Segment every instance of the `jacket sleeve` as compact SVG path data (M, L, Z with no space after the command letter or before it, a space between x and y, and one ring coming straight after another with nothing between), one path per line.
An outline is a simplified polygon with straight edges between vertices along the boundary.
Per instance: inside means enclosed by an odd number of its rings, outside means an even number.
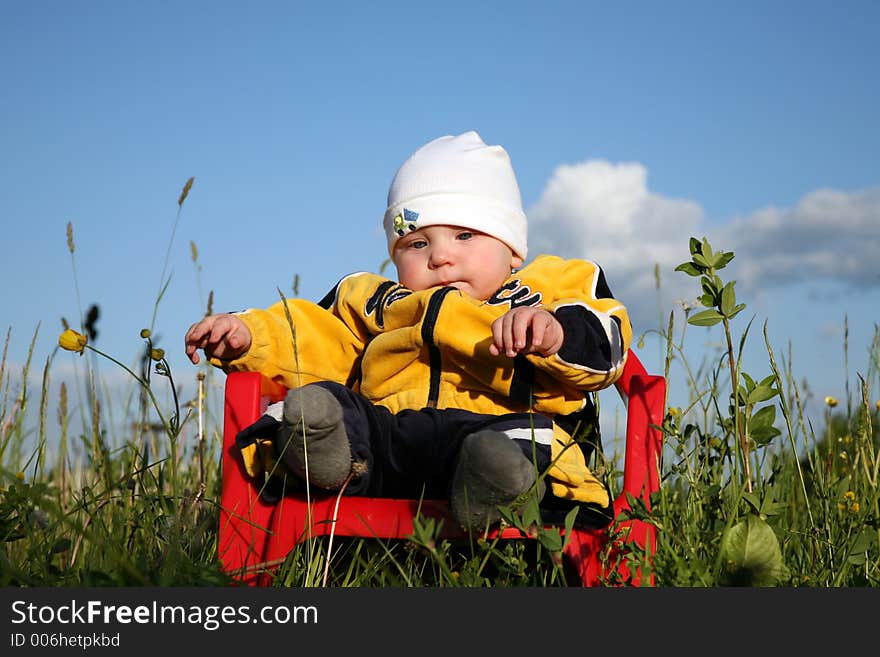
M354 385L359 375L360 358L364 347L364 340L335 314L315 303L300 299L293 299L277 303L266 309L250 309L238 314L250 330L252 343L248 351L238 359L226 361L213 358L209 362L227 371L258 371L289 389L320 380L330 380L350 386Z
M383 332L386 308L395 300L413 294L401 285L382 276L366 272L357 272L342 278L324 298L317 303L296 299L280 302L266 309L250 309L239 314L251 332L253 345L245 355L234 361L210 361L226 370L258 371L289 388L321 380L335 381L356 388L360 377L360 362L366 344L377 334Z
M526 357L539 370L578 389L588 391L601 389L610 386L620 377L632 337L632 328L625 306L613 297L602 270L597 264L584 260L565 260L552 256L545 256L537 273L536 287L543 293L543 307L552 312L564 329L564 342L557 354L547 357L532 354Z

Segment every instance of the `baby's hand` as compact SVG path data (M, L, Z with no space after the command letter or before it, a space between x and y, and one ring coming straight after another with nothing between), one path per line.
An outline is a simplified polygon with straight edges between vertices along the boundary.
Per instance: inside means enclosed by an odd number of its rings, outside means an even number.
M229 360L237 358L244 354L251 345L251 333L243 321L235 315L223 313L208 316L191 326L185 334L185 349L187 357L195 364L199 363L198 349L202 349L208 358L215 357L225 360Z
M510 310L492 323L493 344L488 348L493 355L504 354L512 358L519 353L536 353L546 357L557 353L563 344L564 332L561 324L549 311L534 307L517 307Z

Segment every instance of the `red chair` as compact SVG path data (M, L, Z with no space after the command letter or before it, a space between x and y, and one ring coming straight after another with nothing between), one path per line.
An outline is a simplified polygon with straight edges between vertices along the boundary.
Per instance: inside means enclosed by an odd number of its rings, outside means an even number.
M413 531L413 517L417 514L443 520L440 537L463 538L467 535L451 517L446 501L391 499L328 495L313 497L310 506L304 495L287 495L274 505L260 499L257 483L245 472L235 441L237 433L257 420L271 402L283 399L286 390L259 373L229 373L226 380L221 505L218 542L218 553L224 569L242 583L253 585L269 585L273 571L297 543L311 536L328 535L382 538L404 538ZM656 529L651 525L638 519L622 520L619 514L630 507L627 494L639 499L650 509L649 495L658 490L662 434L660 430L665 408L666 382L662 376L649 375L631 349L622 375L615 385L627 406L627 419L623 487L612 503L616 519L610 527L600 530L573 529L564 552L586 587L599 584L603 575L600 556L610 540L635 543L653 554L656 544ZM642 584L640 569L632 574L625 559L619 558L611 570L617 570L623 581L638 585ZM516 528L509 527L490 532L489 537L500 535L504 540L525 538ZM623 555L621 543L611 545L611 554ZM653 575L649 575L647 585L653 585Z

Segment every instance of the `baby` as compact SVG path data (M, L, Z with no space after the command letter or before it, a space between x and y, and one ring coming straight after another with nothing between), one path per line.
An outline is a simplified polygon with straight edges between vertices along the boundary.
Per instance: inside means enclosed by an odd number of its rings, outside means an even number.
M199 349L223 371L258 371L291 389L247 434L270 432L278 456L291 472L318 488L352 495L449 498L454 517L465 528L483 529L500 518L499 507L520 504L533 494L547 511L579 507L580 523L599 527L612 520L609 491L587 468L584 447L573 438L585 420L595 420L589 393L612 385L621 374L633 332L624 306L612 296L601 269L593 262L541 254L527 265L527 222L509 155L501 146L487 146L476 132L437 138L418 149L401 165L391 183L384 220L389 253L398 273L396 281L371 273L349 274L318 304L300 299L285 300L270 307L208 316L192 326L185 335L186 354L197 365Z

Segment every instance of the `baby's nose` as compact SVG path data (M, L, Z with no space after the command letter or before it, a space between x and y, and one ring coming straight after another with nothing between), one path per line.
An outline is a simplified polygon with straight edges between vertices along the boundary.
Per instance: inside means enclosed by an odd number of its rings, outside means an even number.
M453 258L451 249L445 246L439 245L432 247L430 255L430 262L432 266L438 266L451 263Z

